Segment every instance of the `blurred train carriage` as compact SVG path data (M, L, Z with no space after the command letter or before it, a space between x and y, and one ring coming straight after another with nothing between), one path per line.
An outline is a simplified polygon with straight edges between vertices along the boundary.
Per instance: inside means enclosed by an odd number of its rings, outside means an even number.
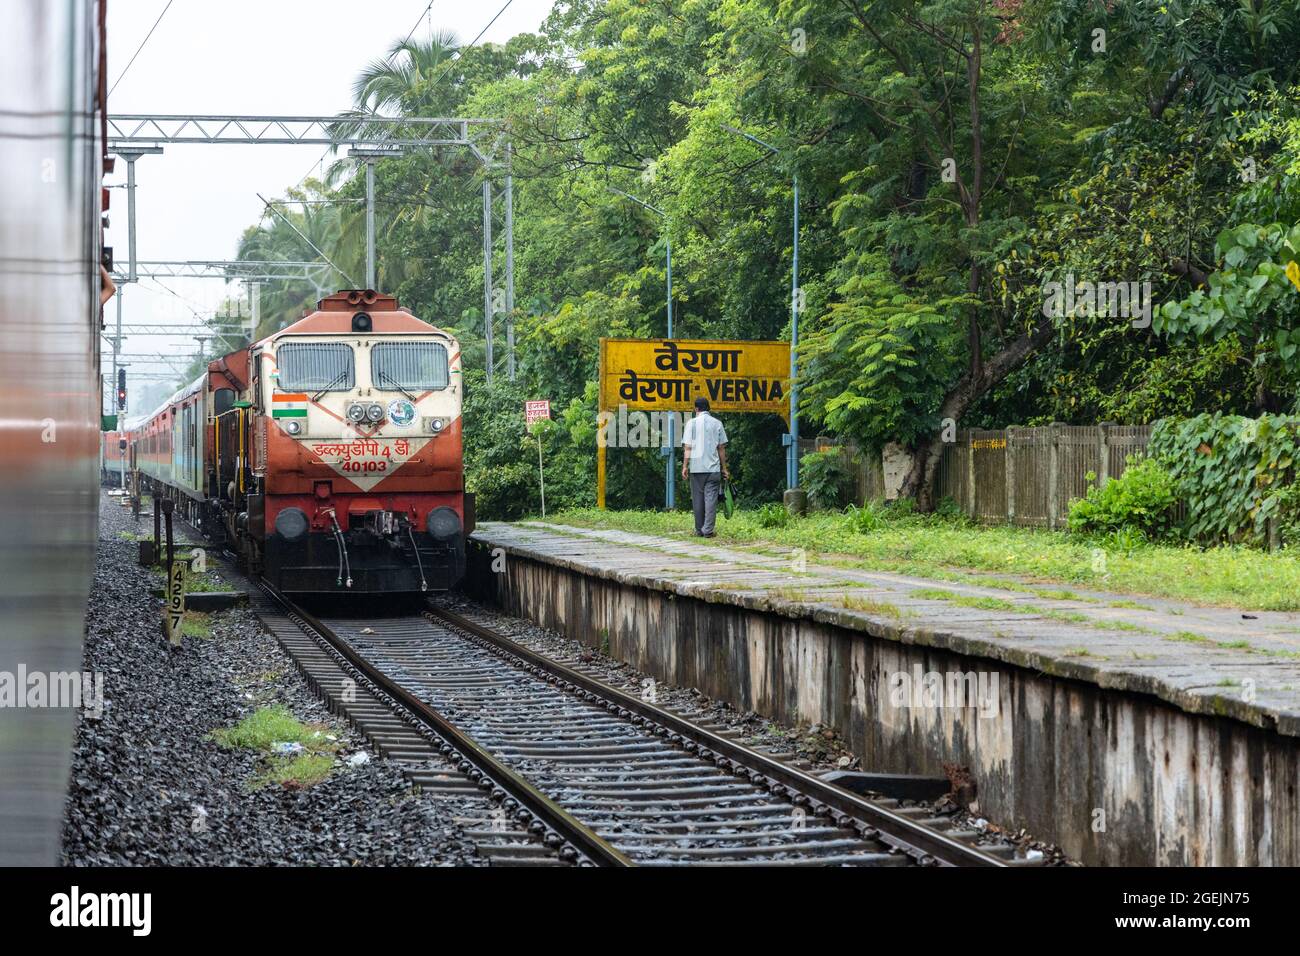
M129 430L131 455L148 491L174 500L180 514L235 552L243 563L282 591L294 593L421 592L449 589L464 575L464 538L474 523L462 482L460 347L451 335L414 317L392 297L355 289L321 299L318 310L283 330L211 362L202 375Z
M5 158L5 175L0 178L0 397L6 426L0 430L0 524L5 530L0 542L0 675L75 674L81 667L85 609L93 575L101 452L98 443L101 408L99 352L103 300L113 292L102 265L102 214L108 211L108 192L102 189L102 174L112 166L105 149L105 7L95 0L3 4L5 54L0 60L0 154ZM76 714L72 706L0 708L0 865L57 863Z

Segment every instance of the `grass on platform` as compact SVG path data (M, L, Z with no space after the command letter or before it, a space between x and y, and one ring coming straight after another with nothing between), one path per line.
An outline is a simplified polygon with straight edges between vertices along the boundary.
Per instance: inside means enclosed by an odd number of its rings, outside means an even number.
M784 528L764 528L755 511L740 511L732 518L718 520L716 539L693 538L690 513L581 509L562 512L549 518L556 523L686 537L694 544L721 545L750 544L782 550L804 548L810 561L894 572L1034 594L1045 598L1087 600L1082 596L1037 584L1069 584L1107 591L1247 609L1300 610L1300 560L1289 550L1271 553L1243 547L1202 548L1146 544L1122 550L1106 543L1060 532L1003 526L978 526L964 520L912 515L886 516L873 531L859 532L846 514L821 512L789 521ZM1131 602L1113 602L1120 606L1138 606Z
M901 618L903 614L902 610L892 603L850 595L845 595L839 600L845 608L879 616L885 616L895 618Z

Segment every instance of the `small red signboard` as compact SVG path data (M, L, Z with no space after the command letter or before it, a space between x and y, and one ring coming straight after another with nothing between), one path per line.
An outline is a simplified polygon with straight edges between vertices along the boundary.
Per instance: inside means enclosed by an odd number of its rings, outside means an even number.
M550 413L549 400L531 400L525 402L525 407L526 425L530 427L534 421L541 419L550 419Z

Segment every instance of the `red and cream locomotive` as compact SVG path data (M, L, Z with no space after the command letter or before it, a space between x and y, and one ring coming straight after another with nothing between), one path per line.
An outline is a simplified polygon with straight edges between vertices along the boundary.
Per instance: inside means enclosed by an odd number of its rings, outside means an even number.
M460 346L451 335L416 318L389 296L351 289L324 298L315 311L281 331L211 362L202 376L128 431L133 464L152 493L175 500L179 511L210 536L223 541L250 568L285 593L390 593L447 590L464 575L464 537L473 528L472 500L464 494L461 413L462 390Z

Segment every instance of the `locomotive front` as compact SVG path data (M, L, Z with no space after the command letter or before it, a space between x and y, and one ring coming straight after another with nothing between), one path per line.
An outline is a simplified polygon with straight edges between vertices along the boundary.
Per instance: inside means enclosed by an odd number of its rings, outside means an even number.
M253 346L249 355L253 406L250 465L262 491L262 502L250 502L247 524L263 533L262 572L271 583L286 593L413 592L447 590L464 575L466 520L462 462L460 350L455 338L398 308L395 298L351 290L322 299L319 311Z

